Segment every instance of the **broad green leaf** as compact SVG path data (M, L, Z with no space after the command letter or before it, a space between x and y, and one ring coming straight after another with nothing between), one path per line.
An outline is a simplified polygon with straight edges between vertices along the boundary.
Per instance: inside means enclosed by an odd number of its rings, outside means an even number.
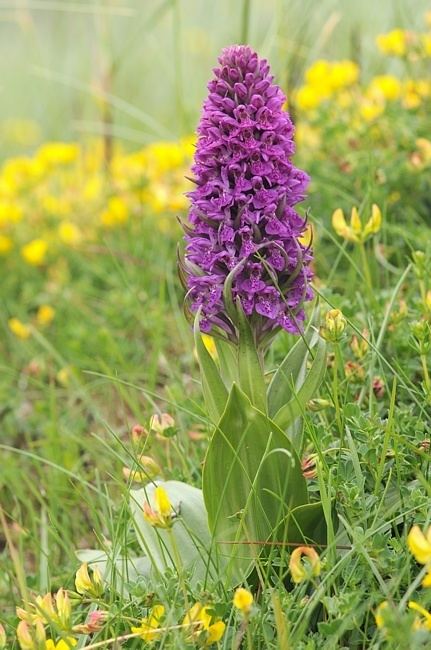
M284 359L273 376L268 389L268 412L271 418L291 399L295 392L299 390L305 379L307 361L309 357L310 350L315 347L319 337L318 332L314 326L316 318L314 316L316 309L302 337L294 345Z
M313 543L322 545L327 543L327 528L321 501L302 505L292 510L286 523L287 534L289 542L294 542L301 544Z
M228 393L223 382L216 364L203 343L199 325L200 309L195 317L194 328L194 335L196 351L201 371L202 386L205 402L209 417L214 423L218 422L224 410L228 396Z
M285 430L294 422L296 418L303 414L307 403L313 396L322 382L326 367L326 345L324 340L319 337L311 366L307 372L305 380L300 388L292 397L289 401L280 408L273 418L276 423L281 429Z
M234 381L238 382L238 361L236 351L236 346L216 338L215 342L219 363L221 376L225 385L229 392Z
M153 571L162 573L168 568L176 568L175 551L172 545L173 539L180 558L182 568L189 573L191 584L196 585L198 581L203 581L216 574L214 566L215 560L210 557L211 547L211 539L208 527L206 511L201 490L187 484L177 481L158 482L137 490L131 490L130 506L139 542L143 550L151 563ZM177 517L171 531L153 527L146 520L143 515L143 505L147 500L154 509L154 491L158 484L165 488Z
M205 460L203 476L203 489L209 524L218 552L229 563L225 571L227 584L244 578L266 543L274 539L274 533L292 509L308 501L306 484L301 471L299 460L287 436L262 412L255 408L242 390L234 383L223 416L212 437Z
M238 325L239 340L238 349L238 360L239 382L241 389L249 398L252 404L258 409L264 412L267 412L266 395L266 389L263 371L263 365L259 358L254 338L249 322L238 299L237 303Z

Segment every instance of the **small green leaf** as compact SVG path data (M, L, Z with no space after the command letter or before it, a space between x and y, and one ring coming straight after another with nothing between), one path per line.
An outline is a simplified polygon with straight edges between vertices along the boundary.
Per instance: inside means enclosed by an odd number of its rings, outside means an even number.
M200 309L195 317L194 326L194 335L196 351L200 367L203 393L205 402L209 417L214 423L218 422L224 410L228 397L228 393L216 364L203 343L199 325L200 313Z
M238 348L238 359L239 381L241 388L256 408L266 413L267 409L266 398L266 388L265 384L262 364L259 358L253 334L248 320L238 299L237 304L239 341Z

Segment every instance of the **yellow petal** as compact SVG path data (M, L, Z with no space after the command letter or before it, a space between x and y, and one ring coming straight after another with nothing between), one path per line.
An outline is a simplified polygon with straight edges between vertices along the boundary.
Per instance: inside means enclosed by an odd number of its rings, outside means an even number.
M359 236L362 232L362 225L357 208L353 207L351 211L351 227L354 233Z
M431 544L416 524L409 532L407 539L408 548L415 558L420 564L426 564L431 562Z
M223 636L226 627L224 621L218 621L213 624L208 628L207 633L207 638L205 644L206 646L211 645L218 642Z
M423 588L431 587L431 569L426 575L421 583Z
M381 227L382 219L380 208L375 204L373 204L372 209L372 214L370 218L366 224L364 231L364 239L370 235L375 234L380 231Z
M159 514L163 517L169 517L172 513L172 506L168 495L166 491L162 486L158 486L155 490L154 497L157 509Z
M335 231L342 238L353 242L357 241L357 237L351 228L347 224L344 215L343 211L338 207L334 212L332 216L332 224Z

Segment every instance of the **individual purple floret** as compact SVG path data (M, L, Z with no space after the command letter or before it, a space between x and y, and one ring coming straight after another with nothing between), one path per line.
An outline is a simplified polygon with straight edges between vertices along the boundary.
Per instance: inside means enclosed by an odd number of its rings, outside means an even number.
M180 273L187 289L186 302L189 311L196 313L201 306L201 331L215 333L226 332L229 338L235 337L235 329L227 313L223 298L223 290L227 275L236 268L232 285L232 297L235 302L238 296L258 340L262 340L280 327L296 334L304 317L303 303L313 297L309 282L312 276L311 265L312 251L299 241L307 224L293 207L304 198L309 178L306 173L296 168L290 159L295 149L293 137L294 129L288 113L282 109L286 98L280 88L274 83L267 60L259 59L249 46L236 45L224 49L219 59L220 67L214 69L214 77L208 84L209 94L204 103L198 130L198 139L192 170L197 188L190 192L189 224L185 228L186 250Z

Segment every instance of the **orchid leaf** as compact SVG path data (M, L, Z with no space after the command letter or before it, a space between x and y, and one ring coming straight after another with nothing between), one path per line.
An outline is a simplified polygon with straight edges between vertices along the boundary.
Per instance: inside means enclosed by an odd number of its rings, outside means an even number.
M287 436L265 414L254 407L245 393L234 383L223 416L212 437L205 460L203 476L203 492L208 515L209 526L219 553L228 562L225 572L227 583L243 580L264 547L273 540L275 531L280 530L280 522L285 520L292 508L307 503L308 499L305 480L302 474L298 457Z
M324 340L319 337L316 347L314 357L305 379L299 390L291 396L291 399L278 410L274 417L274 421L281 429L286 430L298 417L304 413L307 403L313 396L322 382L326 367L326 344Z
M284 359L273 376L268 389L268 413L272 417L276 414L283 405L287 403L300 388L305 379L307 362L309 358L310 352L315 346L318 340L319 336L318 332L314 325L317 319L315 315L318 310L315 310L302 337L296 342Z
M201 374L202 388L205 402L209 417L214 423L218 422L224 410L228 396L228 393L215 362L206 348L203 342L199 325L200 309L195 317L194 326L194 335L196 352L200 366Z
M237 303L238 323L239 340L238 349L238 360L239 382L241 388L256 408L264 412L267 412L266 395L266 388L264 379L263 368L259 358L252 330L249 322L244 312L238 299Z

